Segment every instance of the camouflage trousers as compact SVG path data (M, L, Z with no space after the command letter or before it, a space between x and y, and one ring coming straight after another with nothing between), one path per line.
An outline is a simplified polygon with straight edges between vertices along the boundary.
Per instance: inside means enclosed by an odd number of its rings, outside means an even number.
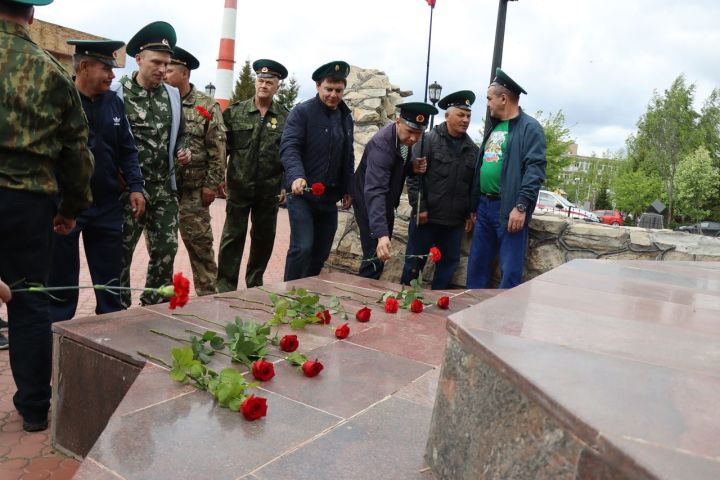
M201 197L202 188L187 189L181 189L179 218L180 224L180 234L188 252L192 270L195 289L196 293L201 296L216 293L215 283L217 276L217 267L215 260L213 246L213 237L209 207L202 206Z
M250 235L251 243L245 278L247 288L263 285L263 276L272 253L275 238L278 208L278 197L270 196L257 199L237 198L230 190L226 205L226 218L220 243L220 249L218 261L218 276L217 287L219 292L236 291L237 287L241 261L244 249L248 225L248 216L252 224Z
M146 193L146 209L144 215L137 219L133 219L130 205L126 198L123 199L124 210L123 215L123 268L121 274L121 285L130 286L130 271L134 250L144 230L149 259L145 288L155 288L165 285L172 284L173 266L178 246L178 202L176 194L163 184L147 182L145 186ZM168 301L154 293L143 292L139 300L144 305L161 303ZM128 308L131 304L130 292L125 292L122 296L123 304Z

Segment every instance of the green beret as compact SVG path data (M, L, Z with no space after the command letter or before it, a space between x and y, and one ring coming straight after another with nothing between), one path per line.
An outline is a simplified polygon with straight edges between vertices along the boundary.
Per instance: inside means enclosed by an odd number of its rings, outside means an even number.
M398 105L400 112L400 118L411 128L419 130L424 130L427 126L430 120L430 116L438 113L438 110L433 106L429 104L421 102L411 102Z
M132 37L128 43L126 50L128 54L134 56L146 50L172 53L177 41L176 33L174 29L169 23L161 21L156 21L145 26Z
M10 3L21 4L31 6L43 6L48 5L54 1L52 0L4 0L0 3Z
M349 75L350 69L349 64L343 61L332 61L321 66L314 71L312 75L312 80L317 82L329 77L340 79L344 79Z
M504 72L498 67L496 70L496 75L492 83L493 84L500 85L516 93L518 96L522 93L527 94L527 92L511 78Z
M187 51L175 45L171 57L171 64L177 64L182 65L186 67L190 70L197 69L200 65L199 60Z
M454 107L470 111L473 104L476 98L475 94L472 91L466 90L455 92L448 95L441 99L438 103L439 107L444 110Z
M254 61L252 65L257 77L262 78L268 78L275 77L281 80L286 78L288 75L287 69L280 63L270 59L259 59Z
M114 68L118 67L117 60L117 50L126 44L122 41L104 40L95 40L69 39L65 43L75 46L75 50L74 55L80 55L94 58Z

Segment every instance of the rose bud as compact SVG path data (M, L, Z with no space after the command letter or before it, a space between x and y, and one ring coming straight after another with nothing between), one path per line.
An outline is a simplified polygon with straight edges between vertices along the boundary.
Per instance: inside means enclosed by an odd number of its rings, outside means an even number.
M322 371L324 367L321 362L317 361L308 360L303 363L302 368L304 374L308 377L313 377L318 375Z
M337 327L335 331L335 334L338 339L343 339L347 338L350 332L350 329L347 323L343 323L343 324Z
M418 299L416 299L411 302L410 308L411 312L416 313L421 313L423 310L424 306L422 300Z
M267 415L267 400L264 398L251 395L245 399L241 405L240 410L246 420L253 421Z
M442 296L444 297L440 297L437 301L437 304L438 308L443 309L447 309L449 308L450 300L448 296Z
M367 307L363 307L363 308L359 310L356 314L356 320L360 322L367 322L370 320L372 311L371 309Z
M267 381L273 378L275 374L274 370L274 366L271 362L261 359L252 363L252 372L253 376L256 380L263 381Z
M385 311L388 313L397 313L399 306L398 300L392 297L388 297L386 300L385 305Z
M279 346L282 351L288 352L292 352L296 350L299 346L299 342L296 335L286 335L279 341Z
M329 324L331 320L331 315L328 310L324 310L324 311L316 313L316 317L320 320L319 323L322 324Z

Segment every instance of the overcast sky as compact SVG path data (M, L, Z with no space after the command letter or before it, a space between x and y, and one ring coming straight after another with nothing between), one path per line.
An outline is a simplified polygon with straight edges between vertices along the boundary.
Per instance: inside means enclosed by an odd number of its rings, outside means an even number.
M530 93L520 101L527 113L563 111L581 155L621 149L655 90L663 92L680 73L697 86L696 101L698 108L713 88L720 86L720 0L521 0L508 3L503 69ZM319 0L238 0L238 24L236 40L236 76L244 59L271 58L283 63L301 84L300 97L307 99L316 93L310 77L316 66L338 58L364 68L377 68L386 72L392 82L415 93L413 100L423 100L430 9L425 0L365 0L356 2ZM202 64L193 74L193 82L201 87L214 80L224 0L182 1L150 0L59 0L48 6L36 8L36 18L110 38L128 41L139 28L155 20L169 21L178 33L178 45L195 54ZM434 16L430 77L442 85L444 94L463 89L471 89L478 95L471 135L476 136L484 113L484 97L489 80L498 4L498 0L437 0ZM135 67L133 59L128 60L128 70Z

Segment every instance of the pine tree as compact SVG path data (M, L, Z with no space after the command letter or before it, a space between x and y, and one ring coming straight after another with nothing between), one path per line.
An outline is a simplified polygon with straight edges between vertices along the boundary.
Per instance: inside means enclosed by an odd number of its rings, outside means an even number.
M290 110L296 105L300 86L293 74L289 79L287 83L284 79L280 84L280 86L276 95L276 101Z
M255 93L255 76L251 67L250 61L246 60L242 68L237 81L236 82L232 96L230 100L230 103L249 99L254 97Z
M604 178L600 185L596 201L595 208L597 210L608 210L612 208L612 206L608 194L608 181Z

